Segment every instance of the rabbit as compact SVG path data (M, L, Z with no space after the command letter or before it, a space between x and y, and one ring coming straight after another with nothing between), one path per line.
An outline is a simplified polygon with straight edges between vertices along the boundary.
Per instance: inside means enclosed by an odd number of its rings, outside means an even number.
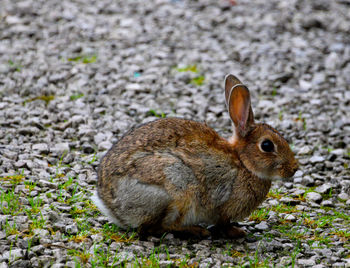
M227 141L205 123L177 118L164 118L141 125L127 132L107 153L102 159L98 169L97 191L92 198L96 206L113 222L121 228L135 228L141 233L160 235L166 232L179 233L201 237L209 237L211 233L207 226L215 226L213 230L218 230L228 238L237 238L245 236L245 231L230 222L243 220L264 200L270 188L272 180L292 177L298 168L298 163L287 142L278 131L266 124L255 122L248 88L241 83L239 79L232 75L227 75L225 79L225 99L229 114L233 124L233 135Z

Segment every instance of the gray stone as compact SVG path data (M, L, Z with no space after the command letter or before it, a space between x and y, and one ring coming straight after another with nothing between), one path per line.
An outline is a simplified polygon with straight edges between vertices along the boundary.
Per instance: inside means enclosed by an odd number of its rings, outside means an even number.
M290 221L294 222L295 220L296 222L296 217L290 214L288 215L286 215L284 219Z
M73 235L78 233L78 229L76 225L77 224L70 224L72 225L67 225L65 228L66 233L71 234Z
M312 201L318 203L320 203L322 200L322 196L318 193L314 192L310 192L306 194L306 198L308 201Z
M298 155L307 155L311 153L312 151L312 149L308 146L305 146L301 147L298 151Z
M13 248L9 251L7 251L2 254L0 258L7 261L11 262L15 262L13 261L23 258L23 250L15 248Z
M324 64L326 69L333 70L335 70L337 67L339 63L339 58L337 53L336 52L332 52L326 57L325 62Z
M332 184L326 183L316 188L315 191L322 194L326 194L330 192L330 191L334 186Z
M97 143L97 145L106 140L106 138L107 138L105 134L101 133L97 133L94 137L94 141L96 145Z
M321 202L321 206L330 207L334 207L334 203L330 200L324 200Z
M54 147L50 149L51 151L57 154L61 154L66 153L70 150L69 143L58 143L57 145L56 143Z
M48 237L49 235L49 231L45 229L33 229L32 232L33 230L33 234L41 238Z
M325 161L325 158L321 156L313 156L310 158L310 162L314 164L315 163L319 163Z
M122 261L131 261L135 257L133 253L131 252L122 251L118 253L117 254L117 258Z
M113 144L109 141L104 141L98 144L98 149L102 151L109 150L112 146Z
M53 183L42 179L38 181L38 184L42 187L47 187L51 189L57 189L58 187L58 185L54 183Z
M311 267L315 268L326 268L327 266L323 264L317 264Z
M38 151L39 154L45 154L49 153L49 148L47 144L43 143L38 143L40 144L34 144L32 147L32 148L34 151Z
M331 154L335 155L340 156L344 155L345 153L344 149L339 149L341 148L333 150L332 149Z
M345 201L349 200L349 195L346 193L343 192L339 194L338 197L340 199Z
M294 177L301 177L303 174L304 173L300 170L297 170L294 175Z
M310 176L307 175L307 176L302 177L301 184L305 185L306 186L314 186L314 184L315 180Z
M323 72L320 72L316 73L313 77L312 82L313 86L319 85L323 83L324 83L326 78L324 73Z
M269 228L268 224L264 221L260 222L259 224L255 225L255 227L257 230L264 231L269 229Z
M298 259L297 261L298 265L301 265L303 267L314 267L312 266L316 265L316 263L314 259Z
M304 80L300 80L299 83L300 89L305 92L309 91L311 89L312 85L310 82Z

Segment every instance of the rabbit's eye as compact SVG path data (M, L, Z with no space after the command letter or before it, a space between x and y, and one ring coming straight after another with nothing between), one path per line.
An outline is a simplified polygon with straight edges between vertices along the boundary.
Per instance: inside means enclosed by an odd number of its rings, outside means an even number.
M273 142L267 139L268 140L264 140L261 144L261 149L265 152L273 152L274 150L274 146Z

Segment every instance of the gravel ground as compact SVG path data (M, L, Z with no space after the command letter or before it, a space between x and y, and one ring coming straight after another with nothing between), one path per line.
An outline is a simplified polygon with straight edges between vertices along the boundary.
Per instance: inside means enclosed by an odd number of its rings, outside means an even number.
M227 0L155 0L151 1L73 0L1 0L0 11L0 267L101 267L110 266L197 267L248 266L350 267L350 168L350 4L348 0L321 1L281 0L240 0L233 6ZM234 73L250 88L257 120L269 123L285 134L302 165L291 182L276 182L262 206L247 219L239 224L249 233L246 238L234 241L221 239L183 240L168 234L162 238L150 237L142 242L132 230L124 232L106 220L88 199L96 184L96 170L100 158L124 132L134 125L165 116L175 116L205 121L225 137L230 136L230 124L223 97L223 78L228 73Z

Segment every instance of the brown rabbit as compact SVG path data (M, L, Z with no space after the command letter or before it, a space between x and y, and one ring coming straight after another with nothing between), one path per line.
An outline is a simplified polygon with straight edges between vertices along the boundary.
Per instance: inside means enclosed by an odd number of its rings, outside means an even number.
M108 152L100 163L98 175L97 192L92 199L100 210L109 217L109 219L122 228L134 228L155 234L170 232L188 233L201 237L211 234L202 224L213 225L229 237L236 238L244 235L244 231L232 225L231 221L241 220L248 216L264 199L270 188L272 179L292 177L299 166L285 139L271 126L261 123L255 123L248 89L234 75L228 75L225 80L225 98L229 113L234 125L234 135L228 140L220 137L215 131L205 124L189 120L174 118L161 119L141 125L125 134Z

